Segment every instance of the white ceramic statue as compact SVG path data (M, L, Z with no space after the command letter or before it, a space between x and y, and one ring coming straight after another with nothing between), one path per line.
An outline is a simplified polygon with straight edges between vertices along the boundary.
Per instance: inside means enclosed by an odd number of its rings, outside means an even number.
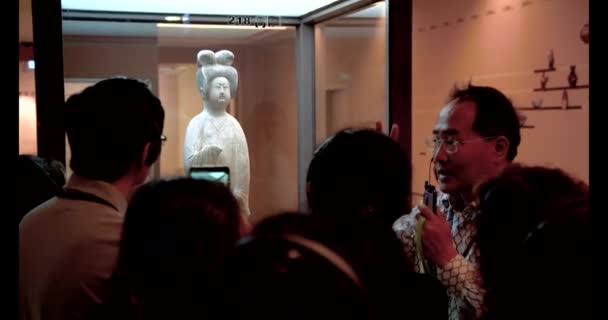
M203 99L203 111L192 118L187 127L184 146L184 166L187 174L191 166L228 166L230 171L230 186L241 207L242 212L246 215L250 215L248 198L250 178L250 169L248 147L245 135L238 121L226 111L231 99L235 95L238 83L238 73L232 65L234 58L233 52L225 50L215 52L208 50L201 50L197 55L197 71L196 76L198 87Z

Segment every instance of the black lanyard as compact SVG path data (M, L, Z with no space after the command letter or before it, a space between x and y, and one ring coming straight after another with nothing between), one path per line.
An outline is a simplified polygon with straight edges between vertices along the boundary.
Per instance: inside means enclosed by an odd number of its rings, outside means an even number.
M57 196L60 198L66 199L86 201L93 202L111 207L112 208L117 211L119 211L118 208L108 201L94 194L75 189L68 188L64 188Z

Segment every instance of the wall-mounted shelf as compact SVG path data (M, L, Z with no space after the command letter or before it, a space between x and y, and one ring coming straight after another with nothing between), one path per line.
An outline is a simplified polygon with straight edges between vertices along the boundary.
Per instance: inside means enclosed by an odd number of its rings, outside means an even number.
M554 87L542 88L535 88L532 90L537 91L550 91L561 90L574 89L578 89L589 88L589 85L578 85L578 86L571 87L573 86Z
M541 106L535 107L533 106L540 103L533 103L531 107L517 107L518 110L533 111L562 110L562 111L582 109L582 105L569 105L568 90L581 89L589 88L589 84L571 86L549 87L545 87L549 79L545 73L558 71L554 66L553 53L552 49L549 56L549 67L547 68L536 69L532 71L537 74L542 74L541 79L540 88L533 88L533 92L558 91L563 91L562 98L562 104L566 105L566 107L560 106ZM570 73L567 78L568 82L565 82L575 84L578 79L575 72L575 65L570 65ZM534 128L534 125L522 125L521 129L530 128ZM571 79L571 77L576 77L575 79Z
M565 109L561 106L555 106L537 107L539 108L531 107L518 107L517 109L521 110L532 111L554 110L567 110L582 109L582 106L578 105L573 105L575 106L569 106Z
M545 69L538 69L534 70L534 73L541 73L548 72L552 72L556 71L556 68L547 68Z

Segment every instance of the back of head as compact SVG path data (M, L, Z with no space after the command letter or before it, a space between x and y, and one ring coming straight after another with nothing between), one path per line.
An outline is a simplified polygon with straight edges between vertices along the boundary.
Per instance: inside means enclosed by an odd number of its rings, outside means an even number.
M483 137L505 136L509 141L509 149L507 155L507 160L511 161L517 156L517 150L521 140L520 131L520 118L511 101L501 92L493 87L479 86L474 86L470 84L464 88L454 88L449 98L450 101L455 100L462 102L467 101L474 102L476 106L476 114L473 126L473 130Z
M18 177L17 182L17 217L19 221L32 209L58 194L65 183L65 176L64 167L62 163L55 160L49 160L33 155L19 155L18 159L17 172Z
M339 226L319 216L293 212L287 212L266 218L258 223L251 234L249 245L239 249L250 255L247 259L254 259L261 254L252 250L261 250L255 246L265 246L263 250L277 250L266 254L281 252L280 249L271 249L271 243L279 243L285 239L294 242L294 236L311 240L339 255L358 280L357 289L348 293L335 291L336 280L342 281L346 278L329 279L308 279L314 275L312 268L307 274L299 275L295 273L289 276L301 276L307 287L299 283L300 288L290 290L308 290L302 300L307 301L314 299L326 299L333 300L332 296L347 294L343 303L353 298L352 293L361 292L365 309L375 319L393 319L403 314L403 308L408 309L411 316L415 318L419 316L429 319L444 319L447 315L447 299L444 294L445 290L441 284L433 279L407 272L412 269L404 255L401 244L390 229L376 228L367 224L354 228ZM268 260L259 265L265 269L260 272L268 277L279 276L281 263L273 264ZM266 279L254 284L250 280L246 280L251 291L255 288L265 288L263 283ZM258 279L259 275L240 270L239 277ZM245 265L250 266L249 262L239 261L232 264L234 268ZM309 318L317 318L315 309L310 309ZM298 302L288 302L298 310L302 309ZM273 287L270 294L280 294ZM296 296L288 296L278 299L292 299ZM337 318L348 319L343 313ZM317 290L329 290L326 292L309 292ZM235 275L231 272L226 276L231 278ZM241 253L236 253L239 259L243 258ZM355 314L360 312L353 306ZM260 297L261 301L269 297ZM311 305L307 308L319 308ZM236 282L243 281L231 279Z
M265 234L261 232L242 240L236 247L223 270L223 281L219 289L217 309L222 318L232 319L371 319L365 294L358 277L348 262L324 244L298 233L287 232L280 234L273 232Z
M125 216L117 270L119 277L125 280L130 291L146 305L145 310L151 311L150 306L171 310L175 298L186 309L187 303L202 304L195 296L196 291L203 294L209 289L204 287L213 277L220 262L239 238L241 218L238 205L230 190L222 185L207 181L187 178L150 182L142 186L134 193ZM161 304L153 305L160 300Z
M318 147L308 168L307 179L309 190L307 195L310 208L313 213L328 219L345 222L363 217L372 217L376 220L390 225L400 216L409 210L410 205L409 201L411 189L411 168L407 155L400 145L384 134L368 129L347 129L339 132L329 138Z
M514 165L504 171L502 175L488 182L480 188L482 214L479 219L478 234L481 273L488 290L486 303L491 317L503 319L514 318L523 319L572 317L582 319L589 315L591 296L591 233L587 185L571 177L560 169Z
M145 160L146 165L151 165L157 159L160 152L161 137L164 123L164 111L160 101L148 88L146 84L137 80L124 78L112 78L101 81L70 97L66 103L66 129L71 151L70 167L75 174L91 179L113 182L125 175L134 166L141 165L143 151L146 144L150 142L149 158Z

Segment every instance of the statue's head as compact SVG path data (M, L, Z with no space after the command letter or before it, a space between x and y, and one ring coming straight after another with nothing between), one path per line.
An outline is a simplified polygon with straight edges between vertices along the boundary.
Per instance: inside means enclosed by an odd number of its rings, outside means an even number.
M213 109L221 108L225 109L230 102L231 98L235 95L238 83L238 74L236 70L232 65L234 60L234 56L232 52L226 50L222 50L215 53L210 50L201 50L197 55L197 72L196 74L198 87L202 96L206 107L215 108Z

